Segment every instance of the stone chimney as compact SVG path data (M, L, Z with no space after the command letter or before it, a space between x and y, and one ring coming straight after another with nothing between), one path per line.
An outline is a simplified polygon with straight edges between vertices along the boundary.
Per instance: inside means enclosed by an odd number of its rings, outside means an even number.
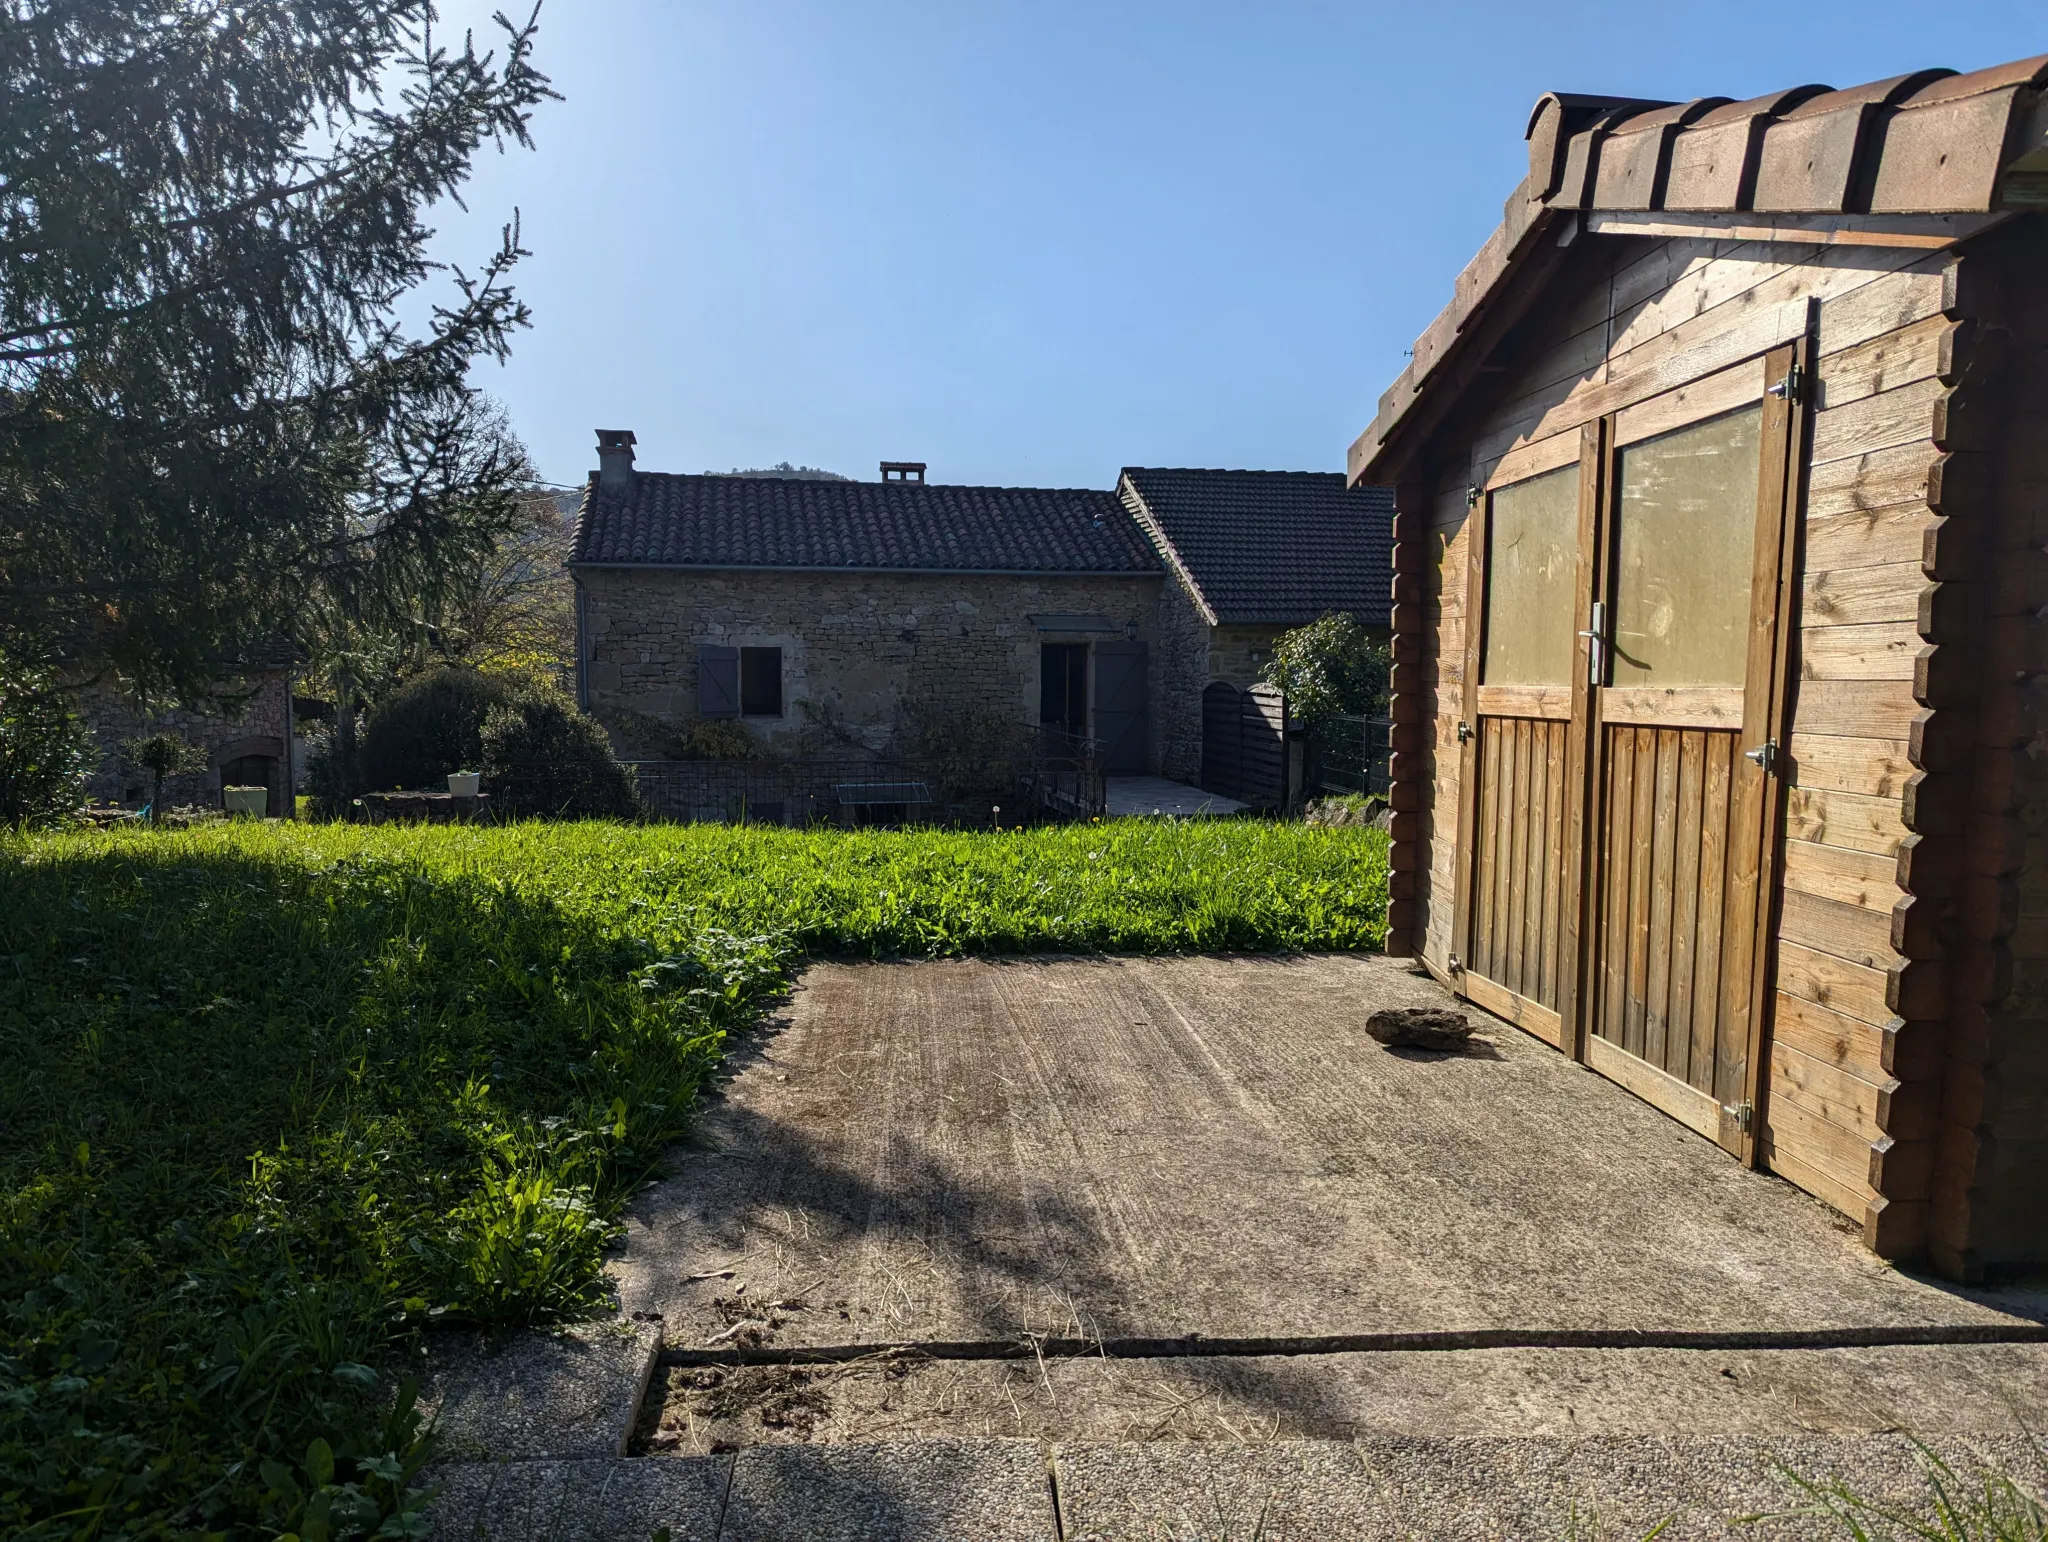
M597 430L600 488L615 489L630 487L636 437L631 430Z
M883 482L898 481L924 483L926 479L927 464L923 462L906 462L884 461L879 464Z

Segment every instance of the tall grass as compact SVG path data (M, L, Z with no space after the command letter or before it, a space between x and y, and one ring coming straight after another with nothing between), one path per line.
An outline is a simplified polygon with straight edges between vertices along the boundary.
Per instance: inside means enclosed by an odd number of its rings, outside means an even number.
M422 1529L414 1477L424 1452L408 1394L389 1385L396 1344L436 1317L504 1324L573 1316L602 1300L601 1256L624 1202L686 1125L692 1096L723 1047L806 954L939 955L979 951L1359 948L1383 935L1385 842L1371 833L1268 825L1128 823L987 835L641 828L595 824L486 829L232 826L174 834L79 834L0 840L0 1534L31 1537L412 1535Z

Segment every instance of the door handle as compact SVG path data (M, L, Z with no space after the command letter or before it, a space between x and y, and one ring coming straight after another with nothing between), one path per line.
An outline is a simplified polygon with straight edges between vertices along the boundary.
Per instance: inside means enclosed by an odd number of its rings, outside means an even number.
M1577 636L1589 639L1589 685L1597 689L1603 683L1606 618L1605 602L1596 600L1592 604L1590 628L1577 631Z

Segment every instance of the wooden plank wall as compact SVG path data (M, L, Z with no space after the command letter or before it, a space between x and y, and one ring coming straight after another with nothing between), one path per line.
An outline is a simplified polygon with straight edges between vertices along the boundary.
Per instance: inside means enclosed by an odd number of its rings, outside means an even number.
M2048 1259L2048 840L2048 764L2039 751L2048 717L2048 552L2048 232L2035 216L1966 245L1946 275L1944 307L1959 322L1943 349L1944 396L1934 410L1939 456L1930 482L1930 503L1940 514L1924 548L1921 628L1930 641L1915 687L1927 710L1916 725L1917 771L1908 797L1910 900L1899 940L1908 950L1946 953L1947 1021L1938 1042L1945 1078L1926 1204L1930 1251L1944 1271L1971 1282Z
M1879 1236L1880 1188L1910 1193L1916 1164L1924 1194L1940 1071L1930 1038L1908 1029L1898 1004L1938 999L1941 986L1892 944L1908 780L1914 773L1921 596L1936 404L1943 396L1942 361L1956 328L1944 311L1944 255L1904 249L1676 240L1603 240L1605 272L1514 361L1508 393L1481 421L1431 445L1431 471L1399 490L1410 585L1397 558L1396 596L1420 602L1424 622L1408 668L1416 766L1431 793L1410 818L1414 934L1426 959L1442 969L1450 949L1459 761L1456 735L1464 654L1467 488L1484 485L1502 456L1790 340L1817 304L1819 359L1804 537L1783 903L1778 931L1776 1020L1761 1148L1768 1165L1863 1224L1884 1252L1912 1250L1911 1225Z

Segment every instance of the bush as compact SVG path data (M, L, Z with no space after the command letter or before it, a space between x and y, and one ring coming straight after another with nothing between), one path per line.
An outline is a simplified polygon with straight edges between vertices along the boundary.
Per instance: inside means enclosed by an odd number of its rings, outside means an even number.
M480 769L484 759L482 731L489 713L519 695L518 680L451 666L418 677L381 701L370 712L359 747L358 762L364 788L376 791L443 788L449 772Z
M1036 730L999 708L940 708L919 704L905 708L897 744L939 783L943 795L950 800L1006 795L1036 767L1039 744Z
M482 764L497 812L513 815L636 817L640 812L633 774L619 763L602 728L557 692L531 687L511 701L493 708L482 726Z
M97 755L94 743L54 670L14 659L0 652L0 827L21 827L56 823L75 813L83 803L83 780Z
M1266 680L1284 691L1292 719L1312 728L1319 720L1336 715L1378 715L1385 709L1391 651L1349 613L1331 612L1309 624L1280 635L1263 673Z

